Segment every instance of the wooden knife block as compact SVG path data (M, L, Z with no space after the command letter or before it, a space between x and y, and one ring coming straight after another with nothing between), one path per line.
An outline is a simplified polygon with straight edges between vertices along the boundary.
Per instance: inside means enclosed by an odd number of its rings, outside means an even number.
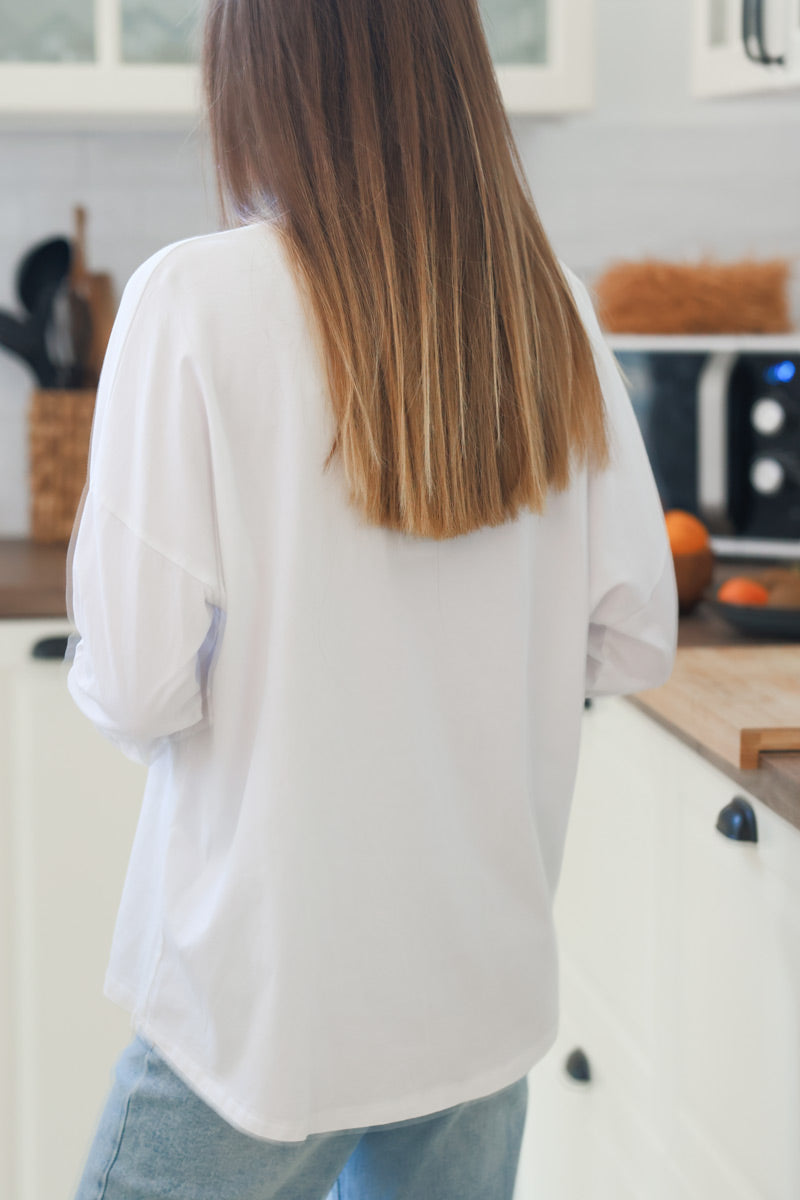
M69 541L86 479L91 430L96 398L96 389L77 390L37 389L32 393L29 416L30 497L31 537L34 542L45 544L65 543Z

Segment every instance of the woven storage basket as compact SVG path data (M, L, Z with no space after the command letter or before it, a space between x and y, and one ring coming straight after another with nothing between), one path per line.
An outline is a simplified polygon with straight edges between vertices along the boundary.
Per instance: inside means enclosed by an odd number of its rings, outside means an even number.
M611 266L596 280L594 288L601 323L607 332L664 334L743 333L783 333L792 330L788 289L791 262L787 259L759 261L750 259L724 264L710 259L695 263L680 263L646 258L638 262L619 262Z
M29 418L31 537L36 543L65 543L69 541L86 479L91 429L97 390L75 390L36 389L32 395Z

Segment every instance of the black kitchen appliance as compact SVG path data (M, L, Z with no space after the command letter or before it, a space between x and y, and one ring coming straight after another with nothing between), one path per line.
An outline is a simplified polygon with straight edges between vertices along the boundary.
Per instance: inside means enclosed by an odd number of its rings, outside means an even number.
M680 508L696 514L710 530L714 552L719 556L800 559L800 334L776 336L676 336L610 335L607 339L622 368L665 509Z

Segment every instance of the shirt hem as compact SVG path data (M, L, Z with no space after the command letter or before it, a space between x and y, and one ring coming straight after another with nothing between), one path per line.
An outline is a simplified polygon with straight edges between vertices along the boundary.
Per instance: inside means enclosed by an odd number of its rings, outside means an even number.
M107 975L104 986L105 997L131 1012L134 1031L154 1046L185 1083L224 1120L242 1133L264 1140L283 1142L301 1142L311 1135L369 1128L376 1125L387 1125L432 1115L455 1106L484 1098L514 1083L527 1074L555 1043L558 1030L558 1020L549 1026L547 1032L525 1051L499 1067L479 1073L466 1080L432 1088L383 1103L323 1110L310 1115L306 1123L264 1119L231 1097L225 1089L159 1031L157 1023L139 1013L136 996L125 984Z

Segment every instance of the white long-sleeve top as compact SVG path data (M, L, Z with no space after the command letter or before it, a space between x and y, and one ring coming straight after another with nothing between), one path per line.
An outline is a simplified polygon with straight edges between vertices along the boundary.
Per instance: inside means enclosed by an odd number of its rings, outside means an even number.
M125 288L100 379L86 491L71 543L68 600L74 627L68 689L83 712L127 754L150 765L113 939L104 990L197 1093L235 1127L254 1136L296 1142L310 1133L403 1120L488 1094L523 1076L554 1042L558 1020L558 965L552 913L575 777L584 697L656 687L670 675L678 626L675 582L662 511L631 405L582 283L566 272L594 346L609 417L613 464L602 474L577 473L569 490L552 496L545 512L441 542L368 526L349 503L339 460L323 474L334 431L324 374L303 304L274 229L255 224L168 245L137 269Z

